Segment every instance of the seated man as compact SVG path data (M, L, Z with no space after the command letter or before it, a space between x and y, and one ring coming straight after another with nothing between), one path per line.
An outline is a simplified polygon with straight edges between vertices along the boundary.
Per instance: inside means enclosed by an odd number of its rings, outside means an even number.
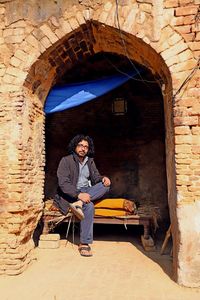
M95 165L93 158L94 152L94 147L92 139L88 136L80 135L76 135L70 142L68 147L69 155L62 158L57 169L58 185L58 193L55 198L55 202L62 212L62 213L67 214L68 208L81 220L80 225L80 238L79 251L82 256L92 256L90 245L93 241L93 229L94 207L92 201L102 198L109 189L111 183L109 177L101 176Z

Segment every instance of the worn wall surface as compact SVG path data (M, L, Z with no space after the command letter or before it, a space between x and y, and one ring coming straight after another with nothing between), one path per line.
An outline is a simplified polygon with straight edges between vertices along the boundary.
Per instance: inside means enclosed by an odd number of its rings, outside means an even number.
M43 111L43 107L47 95L52 86L68 71L79 62L100 52L109 52L125 56L131 60L146 67L159 82L162 90L164 111L167 184L168 202L173 234L173 252L174 276L178 283L188 286L200 286L199 269L200 265L199 248L200 224L198 220L200 193L200 135L199 64L200 42L199 21L200 17L200 0L128 0L108 1L104 0L94 1L90 0L74 1L9 1L0 0L0 129L1 135L0 150L0 198L1 210L0 221L1 225L0 252L1 256L0 273L5 274L20 274L32 259L32 234L42 213L43 201L45 153L44 128L45 117Z

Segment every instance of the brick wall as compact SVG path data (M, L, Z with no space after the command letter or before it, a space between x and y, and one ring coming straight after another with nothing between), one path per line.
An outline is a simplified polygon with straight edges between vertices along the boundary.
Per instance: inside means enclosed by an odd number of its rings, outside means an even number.
M200 50L199 13L199 0L152 0L140 1L128 0L118 1L118 10L116 10L116 2L103 0L95 1L60 1L58 5L55 1L41 1L39 10L38 3L30 6L28 2L20 0L0 1L0 129L2 136L0 144L1 149L0 160L1 172L0 176L1 230L2 238L0 243L1 259L1 273L21 273L31 259L32 235L40 215L43 203L44 171L44 116L42 108L49 90L65 72L85 58L102 51L125 56L149 69L155 78L160 79L163 96L166 136L166 163L169 210L172 224L174 246L173 250L174 276L179 283L188 286L200 286L199 270L200 260L198 253L200 225L198 219L199 204L200 168L199 158L200 136L199 68L197 64Z

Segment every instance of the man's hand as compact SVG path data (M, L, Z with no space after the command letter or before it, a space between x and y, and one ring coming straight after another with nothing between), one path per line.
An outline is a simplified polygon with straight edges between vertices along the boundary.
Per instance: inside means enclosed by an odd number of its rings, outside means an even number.
M79 199L83 202L85 203L89 203L91 201L90 196L90 194L86 193L79 193L78 198Z
M103 177L102 182L103 183L105 187L107 187L111 185L111 182L109 178L107 177Z

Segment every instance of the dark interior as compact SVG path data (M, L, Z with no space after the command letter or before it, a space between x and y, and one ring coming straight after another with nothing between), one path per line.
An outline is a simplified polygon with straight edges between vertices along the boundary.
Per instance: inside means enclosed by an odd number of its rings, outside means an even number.
M134 200L140 205L151 205L160 208L161 219L168 221L167 186L166 182L165 151L165 131L164 122L163 99L158 81L149 71L123 57L109 53L100 53L76 65L61 78L56 84L60 85L73 82L92 80L121 72L127 72L132 69L139 68L142 72L133 79L99 98L79 106L62 112L51 114L46 116L46 163L45 198L54 197L57 187L56 170L59 162L63 155L67 155L67 146L71 138L80 133L87 134L93 138L95 146L95 160L100 173L104 174L110 177L112 182L112 186L109 197L122 197ZM127 112L123 115L115 115L113 111L113 101L118 98L123 98L127 104Z

